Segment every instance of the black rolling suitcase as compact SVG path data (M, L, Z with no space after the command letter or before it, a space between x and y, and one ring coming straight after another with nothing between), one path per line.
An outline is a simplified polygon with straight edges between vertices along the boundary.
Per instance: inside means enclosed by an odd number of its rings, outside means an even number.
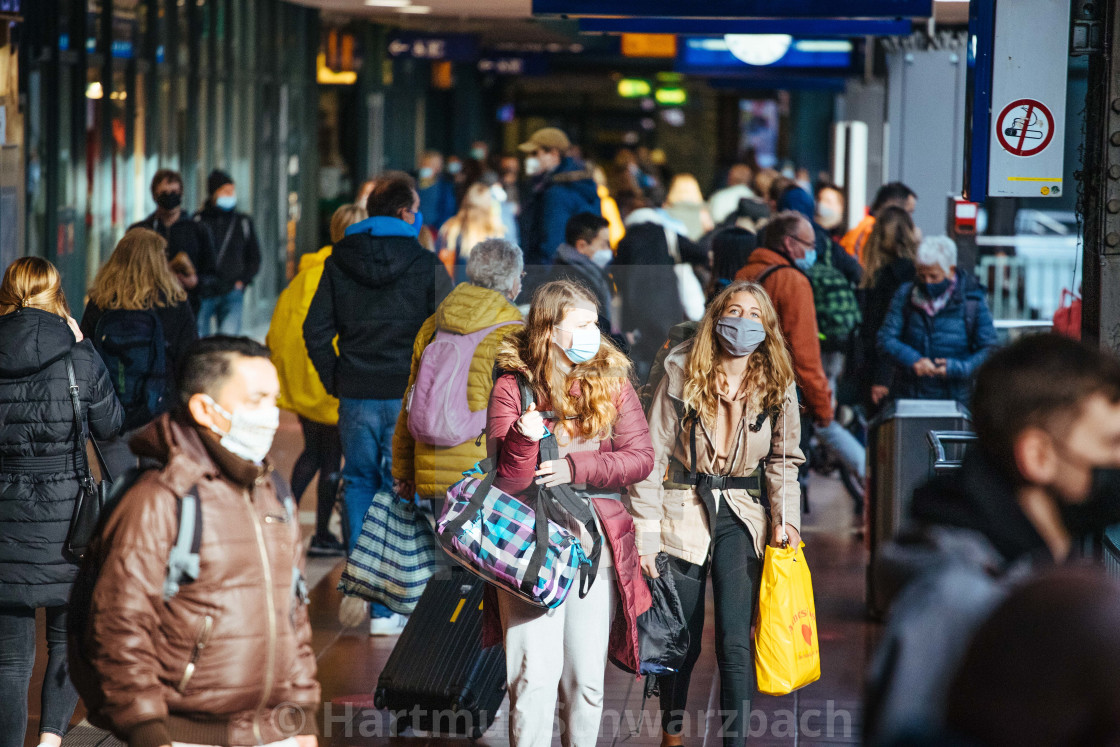
M505 696L506 674L504 650L499 645L486 650L481 649L483 591L486 583L461 569L453 568L438 573L429 582L379 677L375 697L376 706L390 711L394 717L394 730L398 733L406 726L443 736L459 735L477 739L491 726Z

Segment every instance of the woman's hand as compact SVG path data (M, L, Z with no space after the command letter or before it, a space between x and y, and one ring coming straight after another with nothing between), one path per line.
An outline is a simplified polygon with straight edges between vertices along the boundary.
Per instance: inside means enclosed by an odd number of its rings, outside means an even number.
M937 375L938 368L935 363L928 358L923 357L913 365L913 370L916 375L920 377L931 377Z
M539 440L544 437L545 430L544 421L540 414L536 409L536 405L534 402L518 420L515 426L520 434L532 440Z
M873 385L871 388L871 400L874 405L879 405L889 394L889 388L881 385Z
M566 459L562 458L557 460L542 462L539 469L535 473L537 477L536 484L542 487L554 487L558 485L571 483L572 479L571 465Z
M783 538L788 537L789 547L799 547L801 540L799 532L792 525L779 523L774 523L770 545L777 548L783 547Z
M76 320L72 317L67 317L67 323L75 338L76 342L80 342L85 338Z
M640 565L644 576L651 579L659 578L660 575L656 566L656 561L657 553L645 555L640 557Z

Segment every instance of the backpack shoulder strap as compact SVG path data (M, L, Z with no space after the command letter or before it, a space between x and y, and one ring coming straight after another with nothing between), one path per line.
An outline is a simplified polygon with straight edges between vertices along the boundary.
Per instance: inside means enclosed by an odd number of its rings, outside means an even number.
M178 505L178 533L170 554L164 584L163 599L167 601L177 594L182 584L197 580L200 570L200 558L199 554L202 532L202 509L197 487L193 485L186 495L179 498Z
M789 265L776 264L768 267L753 281L760 285L771 275L781 269L786 268L796 269Z

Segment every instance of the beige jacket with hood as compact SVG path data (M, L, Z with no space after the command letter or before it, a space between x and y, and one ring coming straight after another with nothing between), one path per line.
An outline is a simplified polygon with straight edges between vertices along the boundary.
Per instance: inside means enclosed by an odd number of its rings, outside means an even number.
M711 537L708 519L701 497L695 488L680 489L664 487L671 461L687 470L690 461L689 428L681 424L677 408L683 410L682 397L686 373L685 368L693 341L687 341L673 350L665 360L665 374L654 396L649 413L649 427L655 454L655 466L649 477L629 490L629 507L635 522L638 552L642 556L662 551L696 565L702 565L708 559ZM801 432L795 388L790 386L783 409L774 420L766 418L758 432L751 431L748 426L756 423L759 413L749 406L738 427L730 454L723 469L715 469L716 451L712 434L702 421L697 426L697 469L699 473L747 476L762 464L772 515L768 518L763 506L745 490L716 491L717 505L725 499L749 530L760 558L768 541L771 524L782 521L783 505L787 523L800 531L800 488L796 477L805 457L799 447Z

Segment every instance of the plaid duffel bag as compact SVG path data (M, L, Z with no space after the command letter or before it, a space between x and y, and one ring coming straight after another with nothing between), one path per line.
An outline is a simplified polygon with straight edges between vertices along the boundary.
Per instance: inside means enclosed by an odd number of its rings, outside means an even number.
M487 460L479 464L477 470L448 489L444 511L437 524L437 533L442 546L458 563L485 580L501 587L533 605L548 609L557 607L564 601L576 580L580 579L580 594L584 595L594 577L594 563L585 553L578 537L520 499L493 487L496 472L492 460Z

